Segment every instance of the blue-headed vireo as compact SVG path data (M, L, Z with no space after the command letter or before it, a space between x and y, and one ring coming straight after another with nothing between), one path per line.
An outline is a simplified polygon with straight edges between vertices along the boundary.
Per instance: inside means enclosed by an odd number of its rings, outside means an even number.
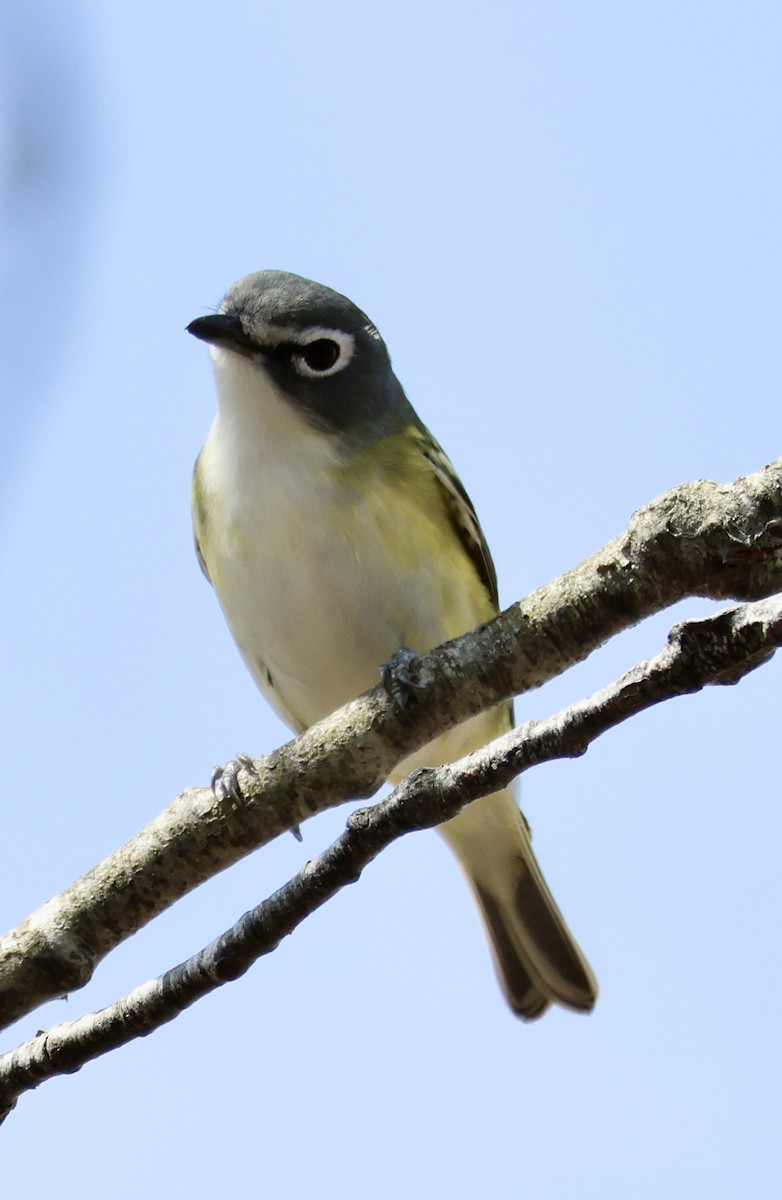
M419 419L394 374L384 341L364 313L343 295L288 272L265 271L247 276L230 288L217 313L191 322L189 332L210 344L220 408L194 470L193 513L197 549L239 649L260 690L293 731L303 730L378 682L378 669L405 646L420 654L489 620L499 609L493 562L471 503L446 455ZM527 826L510 789L476 801L439 829L463 868L484 919L500 980L513 1011L528 1020L541 1015L552 1001L582 1012L593 1009L596 981L550 893L531 848ZM396 779L415 767L452 761L510 728L513 708L505 703L443 735L398 767Z

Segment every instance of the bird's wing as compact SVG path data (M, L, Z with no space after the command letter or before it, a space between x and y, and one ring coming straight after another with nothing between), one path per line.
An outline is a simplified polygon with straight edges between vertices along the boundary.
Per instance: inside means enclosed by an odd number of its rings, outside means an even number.
M471 559L496 609L499 610L499 602L497 578L493 560L472 503L447 455L428 431L423 428L417 431L417 441L419 450L434 474L441 489L446 508L455 531L465 550Z
M192 481L192 491L191 495L194 543L196 555L202 571L208 582L212 584L199 539L199 532L206 524L206 508L201 487L201 481L199 469L200 455L194 466Z

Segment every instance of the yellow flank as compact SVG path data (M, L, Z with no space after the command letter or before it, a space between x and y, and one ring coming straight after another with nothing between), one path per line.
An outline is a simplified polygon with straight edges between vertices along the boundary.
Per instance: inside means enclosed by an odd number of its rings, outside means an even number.
M440 617L441 627L437 640L422 644L411 629L411 647L422 653L491 619L498 612L477 572L435 472L418 449L418 431L411 426L380 441L334 472L342 502L333 514L338 533L359 547L369 524L387 557L403 577L414 579L419 573L429 574L441 593Z
M201 568L208 580L210 577L206 562L204 549L207 537L207 503L203 483L203 473L199 468L201 458L200 454L194 466L191 487L191 510L196 553Z

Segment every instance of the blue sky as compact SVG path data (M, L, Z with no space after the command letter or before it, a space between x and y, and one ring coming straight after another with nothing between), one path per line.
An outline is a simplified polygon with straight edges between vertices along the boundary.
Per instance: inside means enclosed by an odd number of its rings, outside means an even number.
M699 477L729 480L779 456L781 10L776 3L632 3L338 4L76 3L67 22L56 4L6 5L2 172L9 197L41 143L55 167L45 200L6 205L7 278L2 300L8 369L6 469L0 496L5 761L3 928L11 925L131 836L176 794L240 749L260 754L288 737L247 677L191 550L189 473L215 407L208 355L183 329L244 273L270 266L297 271L349 294L380 327L410 398L456 462L490 539L506 604L573 565L622 530L632 510L674 484ZM445 849L432 834L406 838L252 972L154 1035L24 1098L3 1131L4 1185L18 1199L152 1194L298 1197L316 1186L325 1197L620 1197L777 1195L779 1173L780 1053L778 663L740 684L660 707L605 738L583 759L527 775L522 795L547 875L602 984L591 1018L556 1012L527 1028L508 1015L496 986L470 899ZM203 888L117 951L83 992L35 1013L12 1031L17 1038L106 1003L197 949L329 842L344 824L344 809L309 823L301 848L288 836ZM547 715L658 650L674 620L710 611L697 600L650 621L517 707L523 716ZM12 150L23 113L24 153Z

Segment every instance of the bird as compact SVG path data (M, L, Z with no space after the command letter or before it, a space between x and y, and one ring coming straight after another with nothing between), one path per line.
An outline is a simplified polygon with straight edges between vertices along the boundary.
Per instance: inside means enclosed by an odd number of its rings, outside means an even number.
M261 692L292 731L301 732L377 683L378 669L402 653L419 655L492 619L499 611L496 570L474 508L450 460L418 416L397 379L383 338L364 312L340 292L290 272L266 269L243 277L228 290L217 311L194 319L186 331L209 345L218 396L217 414L193 470L192 507L196 552L214 590L239 651ZM595 977L552 896L532 848L530 830L511 787L477 800L437 828L462 868L485 926L497 976L512 1012L533 1021L554 1004L579 1012L592 1011L598 994ZM483 745L513 726L512 704L507 701L442 735L400 765L391 777L392 783L417 766L439 766Z

